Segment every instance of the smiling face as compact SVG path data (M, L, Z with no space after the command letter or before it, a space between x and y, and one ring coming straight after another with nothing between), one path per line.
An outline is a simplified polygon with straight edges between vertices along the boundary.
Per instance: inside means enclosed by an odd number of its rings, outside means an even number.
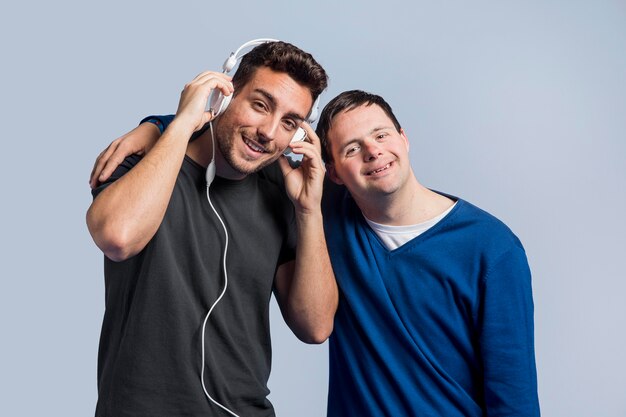
M328 166L329 175L334 182L345 185L356 200L367 200L373 197L393 194L405 185L412 174L408 152L409 148L408 140L402 131L398 132L392 121L377 104L364 104L349 110L341 112L334 117L327 135L332 162Z
M310 111L313 101L310 90L295 81L286 73L278 72L266 67L259 67L249 81L237 92L226 110L215 122L216 139L220 153L233 172L224 174L231 177L241 177L257 171L276 160L288 146L297 129Z

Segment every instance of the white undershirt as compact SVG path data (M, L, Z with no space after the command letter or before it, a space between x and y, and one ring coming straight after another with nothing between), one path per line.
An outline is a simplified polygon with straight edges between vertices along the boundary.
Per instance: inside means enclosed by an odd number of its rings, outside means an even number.
M456 205L456 201L451 207L439 215L424 222L412 225L399 226L385 225L374 222L368 219L364 216L368 224L379 237L385 246L390 250L396 249L423 233L432 227L445 217L454 207Z

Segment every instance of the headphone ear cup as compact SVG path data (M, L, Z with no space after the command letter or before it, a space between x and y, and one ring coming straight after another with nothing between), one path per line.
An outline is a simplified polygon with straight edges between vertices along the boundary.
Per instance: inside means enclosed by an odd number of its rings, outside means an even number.
M307 137L306 131L302 128L298 128L295 133L290 142L290 144L302 141ZM291 147L287 147L282 154L286 155L290 154L292 151Z
M220 94L222 97L222 101L220 107L218 111L218 114L222 114L226 109L229 105L234 94L234 93L228 96L224 96L221 94Z
M306 133L304 129L300 127L296 130L296 131L290 142L290 143L294 143L302 141L306 138Z
M314 102L310 112L307 118L307 123L311 124L317 119L319 110L319 105L320 97L319 95ZM290 142L291 143L299 142L305 140L307 136L306 131L300 127L296 131ZM282 154L286 155L290 154L293 150L288 146Z
M233 94L228 96L224 96L218 89L214 89L209 96L207 103L206 111L211 111L215 117L220 114L223 113L228 106L232 98Z

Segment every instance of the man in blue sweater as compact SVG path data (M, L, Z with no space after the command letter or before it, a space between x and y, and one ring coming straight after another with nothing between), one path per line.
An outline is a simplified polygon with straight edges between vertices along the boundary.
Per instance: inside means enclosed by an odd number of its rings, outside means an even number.
M323 110L317 128L330 182L325 183L323 209L328 248L340 292L340 300L330 341L330 371L328 416L426 416L430 417L515 416L539 416L533 334L533 305L530 273L524 250L518 238L499 220L462 199L430 190L419 183L410 164L408 139L388 104L382 97L361 91L347 91L334 98ZM151 140L136 138L126 141L126 146L138 150ZM172 118L160 118L167 124Z
M330 378L328 416L539 416L533 336L533 307L530 272L524 250L518 238L499 220L462 199L429 190L419 183L410 165L408 139L388 104L379 96L359 91L347 91L333 99L323 110L317 128L330 179L342 187L326 187L323 209L328 248L340 292L340 300L330 341Z

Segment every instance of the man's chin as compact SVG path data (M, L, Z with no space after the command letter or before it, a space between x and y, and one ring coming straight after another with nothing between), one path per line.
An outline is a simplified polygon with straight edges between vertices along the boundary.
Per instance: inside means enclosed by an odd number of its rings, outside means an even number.
M279 158L280 154L272 156L271 158L265 158L261 160L256 160L252 161L248 160L242 160L236 161L235 158L228 158L227 161L232 168L238 172L244 175L248 175L257 172L276 161Z

